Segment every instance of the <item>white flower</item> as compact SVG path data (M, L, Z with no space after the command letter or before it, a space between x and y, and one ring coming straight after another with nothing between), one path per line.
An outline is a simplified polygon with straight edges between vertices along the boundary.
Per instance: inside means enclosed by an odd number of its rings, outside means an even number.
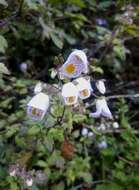
M30 177L29 176L26 180L26 184L29 188L30 187L33 185L33 179Z
M77 83L76 86L79 92L79 96L81 99L85 99L90 97L92 89L90 82L90 81L87 80L81 77L81 78L76 79L74 82Z
M100 149L104 149L108 147L106 140L102 140L99 144L98 142L98 148Z
M12 170L14 171L9 172L10 176L13 176L11 177L16 176L16 170Z
M56 69L52 69L51 72L51 78L54 79L55 78L57 74L57 70Z
M94 133L93 132L89 132L88 135L88 137L90 137L94 136Z
M12 176L12 177L17 175L18 171L19 170L18 165L10 165L9 170L9 175Z
M41 92L43 88L43 84L40 82L38 82L35 87L34 89L34 93L37 94Z
M83 128L81 132L82 135L86 137L91 137L95 134L94 133L90 131L89 133L89 130L87 128Z
M106 129L106 125L103 123L102 122L98 128L98 130L100 130L105 131Z
M88 71L88 63L86 53L85 55L84 51L80 50L76 50L72 52L69 56L66 61L60 69L60 75L62 79L62 75L63 77L72 78L76 78L82 74L80 73L87 73Z
M103 80L100 80L96 82L96 86L99 91L101 94L105 94L106 90L105 85Z
M75 85L71 82L64 84L62 90L62 95L64 99L65 104L68 105L75 105L77 103L78 99L78 91Z
M112 115L109 109L106 101L105 98L101 98L103 99L97 99L96 102L96 112L92 113L90 113L90 116L96 118L100 117L101 116L108 117L106 118L112 119Z
M20 69L24 74L27 70L27 66L28 68L27 63L24 62L20 64Z
M48 109L49 105L49 99L48 95L47 95L43 93L39 93L33 97L30 101L27 106L28 106L27 109L27 114L32 117L32 119L36 120L40 120L43 119L43 118L45 114Z
M88 134L88 129L87 128L83 128L81 132L81 133L83 136L87 136Z
M118 127L119 129L119 123L118 122L114 122L113 124L113 128L117 129Z

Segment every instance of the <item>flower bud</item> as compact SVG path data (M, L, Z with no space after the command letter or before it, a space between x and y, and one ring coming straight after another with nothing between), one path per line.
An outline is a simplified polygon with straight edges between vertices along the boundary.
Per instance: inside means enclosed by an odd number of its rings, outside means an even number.
M106 149L108 146L106 140L102 140L99 144L98 142L98 148L101 149Z
M41 82L39 82L35 85L34 92L36 94L37 94L41 92L43 88L43 86Z
M113 128L117 129L118 127L119 129L119 123L118 122L114 122L113 124Z
M30 187L33 185L33 181L32 176L28 176L26 177L26 181L25 181L27 186Z
M105 85L103 80L100 80L96 82L96 86L99 91L101 94L105 94L106 90Z
M28 68L27 63L24 62L20 64L20 69L24 74L27 70L27 66Z
M87 136L88 134L88 129L87 128L83 128L81 132L81 133L83 136Z

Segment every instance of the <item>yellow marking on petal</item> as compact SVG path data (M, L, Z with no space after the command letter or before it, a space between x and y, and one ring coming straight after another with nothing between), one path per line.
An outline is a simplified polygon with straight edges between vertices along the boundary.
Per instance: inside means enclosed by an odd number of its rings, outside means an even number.
M76 97L74 96L70 96L72 97L67 97L66 100L68 103L73 103L74 102Z
M65 70L68 74L72 74L75 70L76 68L74 64L72 63L71 63L67 65L65 69Z
M89 94L88 90L86 89L85 89L80 92L83 97L87 97Z
M32 108L32 115L34 115L34 117L37 113L37 109L36 108Z

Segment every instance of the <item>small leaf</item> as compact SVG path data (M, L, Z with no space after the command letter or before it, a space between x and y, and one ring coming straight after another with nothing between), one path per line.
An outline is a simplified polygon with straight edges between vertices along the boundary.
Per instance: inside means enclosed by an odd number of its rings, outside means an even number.
M50 35L52 40L57 47L61 49L63 48L63 42L57 34L51 33Z
M61 182L60 183L53 186L52 189L55 190L64 190L64 184L65 183Z
M8 5L8 3L4 0L0 0L0 4L7 7Z
M47 163L46 162L42 160L38 160L36 164L36 165L40 167L45 168L47 167Z
M9 75L10 73L6 66L5 67L4 63L0 63L0 73Z
M5 53L5 51L8 46L7 40L1 35L0 36L0 53Z
M28 134L31 135L35 135L39 133L40 132L40 128L38 126L34 126L32 127L28 130Z
M65 141L64 141L61 149L61 153L64 158L68 160L71 160L73 158L74 152L74 147L66 138Z

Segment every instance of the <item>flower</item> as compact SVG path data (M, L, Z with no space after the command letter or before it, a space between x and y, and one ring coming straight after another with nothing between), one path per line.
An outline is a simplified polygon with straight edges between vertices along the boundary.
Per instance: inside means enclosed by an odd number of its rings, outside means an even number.
M53 80L55 78L57 74L57 70L56 69L52 69L51 71L51 75L50 75Z
M62 79L62 77L73 78L77 78L82 73L87 73L88 71L88 63L86 53L85 55L84 51L80 50L76 50L72 52L69 56L66 61L60 69L60 75Z
M92 89L90 82L90 81L87 80L81 77L82 78L79 78L74 81L79 92L79 97L82 99L86 99L90 97Z
M20 69L24 74L26 72L28 67L27 65L28 64L24 62L20 64Z
M88 137L93 137L94 135L94 133L93 132L89 132L88 135Z
M71 82L64 84L62 90L62 95L64 99L65 104L68 105L73 105L77 103L78 99L78 91L75 85Z
M101 94L105 94L106 90L105 85L103 80L100 80L96 82L96 86L99 91Z
M98 143L98 148L101 149L106 149L108 146L107 142L105 141L107 140L102 140L102 141Z
M40 92L31 99L27 106L27 114L32 117L32 119L36 120L40 120L43 119L43 118L45 114L48 109L49 105L49 99L48 95L45 94Z
M88 134L88 129L87 128L83 128L81 132L81 133L83 136L87 136Z
M106 26L108 24L107 21L107 20L101 18L97 18L96 21L97 24L101 26Z
M25 180L27 186L30 187L33 185L33 180L32 176L28 175L26 178L26 182Z
M40 82L39 82L35 85L34 92L36 94L37 94L41 92L43 88L43 84Z
M86 128L83 128L81 132L82 135L86 137L91 137L95 134L94 133L90 131Z
M116 129L120 127L118 122L115 122L112 124L114 126L112 127Z
M12 177L17 175L18 171L19 170L18 165L10 165L9 170L9 175L12 176Z
M90 116L96 118L100 117L101 116L108 117L106 118L112 119L112 115L109 109L106 101L105 98L100 98L102 99L97 99L96 102L96 112L92 113L90 113Z

